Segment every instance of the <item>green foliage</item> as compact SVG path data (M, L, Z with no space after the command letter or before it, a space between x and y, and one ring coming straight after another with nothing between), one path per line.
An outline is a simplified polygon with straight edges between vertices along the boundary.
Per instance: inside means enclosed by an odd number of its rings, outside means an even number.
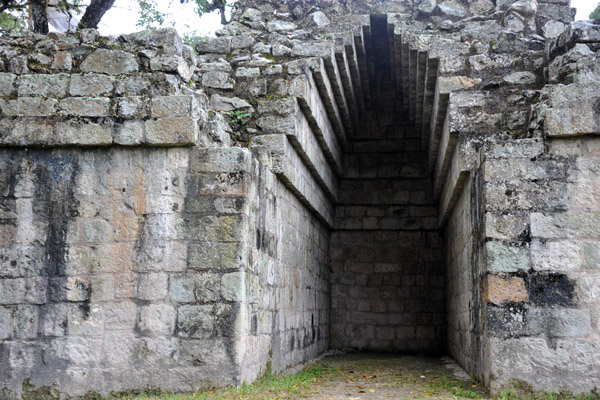
M600 20L600 3L599 3L594 11L593 10L589 17L591 21L592 20Z
M252 112L245 111L241 110L236 110L228 113L229 120L230 124L235 125L242 125L246 123L248 119L252 114Z
M138 26L147 28L152 27L161 27L165 20L165 15L157 9L157 5L156 0L137 0L140 7L138 22L135 24Z
M224 7L227 5L227 0L195 0L197 7L197 11L200 17L202 15Z
M9 32L22 32L27 30L27 23L21 18L17 16L10 14L6 12L2 12L0 15L0 31Z

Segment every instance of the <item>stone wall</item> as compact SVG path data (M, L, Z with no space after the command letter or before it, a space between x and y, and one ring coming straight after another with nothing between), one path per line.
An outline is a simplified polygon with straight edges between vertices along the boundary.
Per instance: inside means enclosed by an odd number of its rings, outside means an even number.
M72 35L0 37L0 363L0 396L79 395L149 387L181 392L216 384L237 384L309 359L330 348L438 354L446 350L494 391L516 385L548 390L585 392L597 385L599 319L597 202L599 117L599 25L570 23L573 15L567 0L475 1L280 1L238 1L232 21L213 38L199 38L191 49L170 29L104 39L89 29Z

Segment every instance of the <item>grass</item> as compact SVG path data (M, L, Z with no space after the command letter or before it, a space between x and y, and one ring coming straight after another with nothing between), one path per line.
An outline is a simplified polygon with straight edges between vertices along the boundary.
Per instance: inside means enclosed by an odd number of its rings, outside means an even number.
M226 400L232 399L241 400L282 399L293 399L315 393L321 384L336 370L328 365L319 363L314 363L307 366L295 375L275 375L268 373L263 377L252 384L242 384L240 387L209 390L185 394L162 393L150 391L145 393L114 396L110 399L129 400Z
M454 377L443 374L438 376L428 383L427 387L429 391L435 394L441 394L441 392L449 392L454 396L458 398L462 398L483 399L487 398L486 393L474 379L470 382L466 381L462 381Z
M567 395L549 392L545 392L533 394L522 394L517 391L513 389L509 389L511 390L506 390L500 393L498 400L600 400L600 394L596 390L592 390L589 394L576 395L576 396L571 395Z

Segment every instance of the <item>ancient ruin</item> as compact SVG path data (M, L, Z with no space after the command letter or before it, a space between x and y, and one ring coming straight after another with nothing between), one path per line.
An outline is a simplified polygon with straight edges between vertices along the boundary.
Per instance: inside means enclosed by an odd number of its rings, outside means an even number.
M214 38L198 39L192 49L172 30L149 31L117 37L100 37L96 32L0 37L0 350L0 399L75 396L140 388L183 391L253 380L269 369L279 371L333 349L450 355L494 392L516 384L538 389L583 393L600 384L600 25L574 22L569 0L238 0L231 22Z

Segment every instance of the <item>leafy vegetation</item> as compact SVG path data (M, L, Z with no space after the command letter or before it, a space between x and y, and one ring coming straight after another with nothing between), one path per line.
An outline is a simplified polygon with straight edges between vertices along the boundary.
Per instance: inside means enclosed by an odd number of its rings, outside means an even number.
M250 116L252 115L252 112L240 110L234 110L236 111L232 111L227 114L229 118L228 118L231 125L233 125L237 126L245 124Z
M589 17L589 19L595 21L600 20L600 3L598 3L598 4L594 11L593 10Z

